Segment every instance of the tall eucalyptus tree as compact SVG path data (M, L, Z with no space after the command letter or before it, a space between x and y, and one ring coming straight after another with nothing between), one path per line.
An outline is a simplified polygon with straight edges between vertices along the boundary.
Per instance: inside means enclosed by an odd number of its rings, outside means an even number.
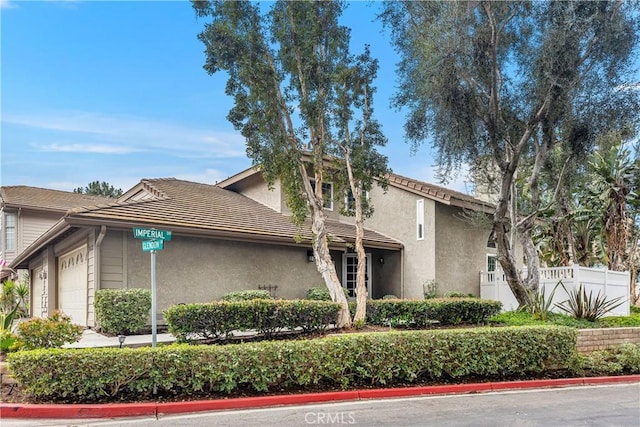
M343 305L338 326L347 328L351 323L348 305L329 250L329 237L326 225L324 184L332 170L326 156L339 153L338 146L350 133L343 128L348 110L361 107L358 96L345 94L365 86L349 87L350 82L344 80L345 72L353 74L358 70L353 57L349 53L350 30L337 22L347 4L340 1L278 1L268 6L260 2L237 1L193 1L197 16L210 18L199 38L206 47L205 70L212 74L223 71L229 74L225 92L236 101L227 117L246 139L247 155L259 166L269 186L280 180L295 222L299 227L310 216L313 239L312 243L316 265L333 299Z
M445 172L464 164L474 167L489 158L499 171L499 196L493 222L499 262L520 305L527 305L539 285L539 262L532 236L535 221L543 206L540 172L556 146L566 146L568 152L584 153L590 151L598 134L605 131L638 126L638 91L622 89L635 84L631 70L637 57L637 44L640 25L637 2L613 1L464 1L402 2L388 1L381 16L385 25L391 29L393 41L402 58L398 67L400 85L394 104L409 110L405 129L407 138L415 144L429 140L437 151L439 164ZM515 227L528 265L528 275L524 280L519 275L515 253L509 239L510 230ZM516 216L512 209L516 179L522 182L526 200L518 199L521 211Z

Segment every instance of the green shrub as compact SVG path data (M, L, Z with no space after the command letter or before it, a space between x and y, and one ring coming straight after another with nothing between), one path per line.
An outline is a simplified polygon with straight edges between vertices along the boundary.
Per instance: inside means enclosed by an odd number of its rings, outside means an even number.
M331 295L328 288L325 286L320 287L315 287L308 289L306 296L306 300L328 301L332 301ZM349 294L347 289L342 287L344 294L347 299L349 298Z
M12 350L18 340L17 336L8 330L0 331L0 352L6 353Z
M609 375L632 374L640 374L640 344L627 343L612 349L595 351L577 356L577 362L573 368L576 374L583 375L587 374L592 375Z
M114 334L134 334L139 332L147 323L149 318L151 307L151 292L147 289L139 289L105 289L96 291L95 302L95 310L97 322L102 330L107 333Z
M454 291L455 292L450 292L444 295L447 298L477 298L477 296L471 293L456 292Z
M506 378L531 373L540 373L553 369L567 369L575 356L576 331L570 328L542 327L484 328L334 335L319 339L270 341L221 346L170 345L155 348L123 349L104 348L16 352L8 355L9 368L25 393L37 400L67 401L80 402L136 400L151 398L155 384L159 395L207 395L226 394L242 390L286 392L319 385L343 389L362 386L372 387L425 380L445 380L479 377Z
M548 313L544 320L539 316L526 311L516 311L512 311L500 313L492 316L487 320L489 324L510 326L539 325L549 325L564 326L576 328L596 328L601 327L599 323L576 318L562 313Z
M434 280L429 280L424 283L423 284L423 295L425 299L427 299L436 298L438 293L438 286L436 281Z
M523 307L522 310L525 311L542 320L546 320L551 312L553 299L558 286L562 284L562 281L559 281L552 290L548 297L545 295L545 288L544 284L540 290L539 288L535 294L528 290L527 291L529 295L530 303Z
M23 348L27 350L42 348L51 348L60 347L67 343L73 343L78 341L82 335L82 327L71 323L71 318L57 311L49 318L34 318L19 324L17 328L19 339Z
M253 330L266 337L270 337L279 332L299 328L305 333L322 332L330 325L336 322L340 308L339 304L327 301L289 300L273 300L257 299L246 301L219 301L202 304L187 304L172 306L163 313L168 324L168 331L182 342L197 339L209 339L226 338L232 335L232 331L240 331Z
M379 325L422 327L427 327L435 323L443 325L474 324L484 323L489 317L498 313L503 305L499 301L483 300L476 298L431 298L424 300L371 300L367 302L367 322Z
M640 313L633 313L628 316L615 316L601 317L598 321L602 326L607 327L640 327Z
M640 314L640 306L634 305L630 305L630 314Z
M267 290L242 290L240 291L236 291L230 292L222 296L221 300L226 301L244 301L260 299L273 299L271 293Z

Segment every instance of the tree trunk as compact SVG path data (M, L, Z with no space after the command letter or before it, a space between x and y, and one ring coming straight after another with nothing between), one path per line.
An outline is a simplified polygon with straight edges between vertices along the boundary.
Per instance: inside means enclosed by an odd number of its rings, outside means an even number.
M527 305L531 302L530 296L525 287L517 267L516 261L513 255L514 248L511 247L509 230L516 225L511 225L508 217L510 200L512 195L511 191L515 169L516 162L512 159L506 166L503 172L503 177L501 185L501 192L494 216L494 222L493 229L495 236L498 255L497 259L504 272L506 280L513 294L521 307Z
M317 268L330 292L332 300L340 304L341 309L336 327L340 328L350 328L352 324L351 319L348 302L345 296L332 259L329 248L325 223L325 214L321 207L312 209L312 232L315 238L313 244L314 256Z
M356 239L355 243L358 262L356 280L356 311L354 317L354 322L364 323L366 319L366 303L367 299L366 276L366 254L363 243L364 227L362 209L362 204L359 194L355 196L356 212L355 222L356 232Z

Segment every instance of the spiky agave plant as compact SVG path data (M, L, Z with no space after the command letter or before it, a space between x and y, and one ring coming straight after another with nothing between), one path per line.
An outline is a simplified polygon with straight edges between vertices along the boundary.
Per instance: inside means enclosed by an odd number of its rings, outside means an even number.
M617 298L609 299L599 291L595 298L591 290L588 295L583 283L578 288L567 291L565 285L561 284L563 288L568 295L568 299L554 305L577 319L583 319L594 322L596 321L607 313L623 304L627 301L623 295Z

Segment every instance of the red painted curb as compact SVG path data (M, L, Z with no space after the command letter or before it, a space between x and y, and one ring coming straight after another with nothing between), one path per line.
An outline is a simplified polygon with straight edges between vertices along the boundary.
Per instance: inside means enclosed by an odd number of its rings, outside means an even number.
M255 408L261 407L300 404L339 401L348 400L358 400L358 391L344 391L342 392L332 392L308 394L281 395L273 396L265 396L241 398L186 402L175 402L159 403L157 410L158 414L170 414L190 412L206 411L230 409Z
M143 416L155 416L156 412L156 403L133 403L111 404L3 404L0 404L0 418L33 418L37 419L56 418L65 418L69 419L80 418L126 417Z
M640 382L640 375L628 375L626 376L592 377L487 383L442 385L432 386L332 392L255 397L179 402L153 403L89 404L14 404L0 403L0 418L64 418L68 419L81 418L98 418L148 416L156 416L160 414L171 414L233 409L253 408L286 405L353 400L401 397L442 394L469 393L495 390L545 388L579 385Z
M468 393L472 392L487 391L491 390L491 383L476 383L472 384L464 384L444 385L386 389L361 390L358 396L362 399L371 399L396 397L415 396L436 394Z
M584 383L585 384L596 384L605 383L628 382L640 382L640 375L629 375L621 377L617 376L595 377L586 377L582 378ZM620 380L620 378L624 378L624 380Z

